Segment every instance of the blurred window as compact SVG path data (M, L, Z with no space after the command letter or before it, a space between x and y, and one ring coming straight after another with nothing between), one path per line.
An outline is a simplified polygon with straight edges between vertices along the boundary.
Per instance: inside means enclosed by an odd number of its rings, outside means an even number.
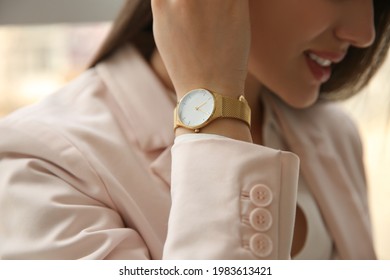
M36 101L53 92L82 72L102 41L109 29L111 23L94 23L92 24L65 25L23 26L12 26L0 27L0 55L1 59L0 66L0 117L20 107Z

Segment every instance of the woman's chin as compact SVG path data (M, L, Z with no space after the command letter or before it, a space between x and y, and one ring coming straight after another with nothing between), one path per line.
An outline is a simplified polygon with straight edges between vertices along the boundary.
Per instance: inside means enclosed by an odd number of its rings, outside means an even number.
M280 95L278 94L279 98L280 98L289 106L296 109L303 109L307 108L311 106L318 100L318 96L319 96L318 92L311 92L313 93L305 94L300 93L294 94L290 93L285 95Z

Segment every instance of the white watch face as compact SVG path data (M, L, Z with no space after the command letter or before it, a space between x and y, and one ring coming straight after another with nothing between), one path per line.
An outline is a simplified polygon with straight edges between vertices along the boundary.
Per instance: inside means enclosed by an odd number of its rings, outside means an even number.
M196 127L206 122L212 115L214 111L215 103L213 94L206 90L202 89L197 89L189 92L181 99L178 110L178 116L181 122L185 125L189 127Z

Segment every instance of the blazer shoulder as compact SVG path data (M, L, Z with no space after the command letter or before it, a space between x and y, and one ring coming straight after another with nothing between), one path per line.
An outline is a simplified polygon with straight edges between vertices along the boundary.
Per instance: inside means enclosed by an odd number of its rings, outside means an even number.
M106 119L105 126L109 127L112 120L108 120L108 113L104 110L97 110L96 107L103 106L97 97L101 94L104 89L98 76L92 69L85 72L80 76L46 98L39 102L20 109L12 113L0 120L0 160L7 159L8 164L1 167L9 173L13 165L12 160L22 159L33 162L38 162L43 166L56 168L57 176L76 188L82 188L84 192L89 192L81 182L88 182L92 185L99 186L104 190L104 185L96 169L96 164L101 154L97 154L108 132L97 127L98 123L103 122L101 114L105 114ZM96 196L97 192L90 194L109 205L113 205L110 199L106 194ZM22 174L28 171L29 165L23 169L12 171ZM72 178L77 178L77 182L68 180L69 175ZM111 142L105 142L107 146Z

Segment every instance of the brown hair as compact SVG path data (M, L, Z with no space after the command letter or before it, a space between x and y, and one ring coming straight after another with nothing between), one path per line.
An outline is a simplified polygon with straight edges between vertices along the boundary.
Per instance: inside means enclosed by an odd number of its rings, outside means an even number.
M330 80L321 87L322 98L338 100L345 99L354 95L365 87L383 63L386 57L390 44L390 0L373 0L375 17L374 22L377 37L373 44L368 48L363 49L352 47L350 48L346 57L342 62L333 66L333 74ZM135 45L147 61L155 48L152 26L153 22L151 7L151 0L145 0L137 1L131 0L127 0L113 24L110 32L89 66L92 67L108 57L124 44L130 42ZM135 3L138 6L134 9Z
M153 22L151 7L151 0L125 0L125 2L117 17L113 23L109 33L92 60L89 67L93 67L100 62L104 60L117 50L119 48L126 43L131 43L136 46L143 56L147 59L149 58L155 48L152 26ZM137 4L136 8L133 7Z

